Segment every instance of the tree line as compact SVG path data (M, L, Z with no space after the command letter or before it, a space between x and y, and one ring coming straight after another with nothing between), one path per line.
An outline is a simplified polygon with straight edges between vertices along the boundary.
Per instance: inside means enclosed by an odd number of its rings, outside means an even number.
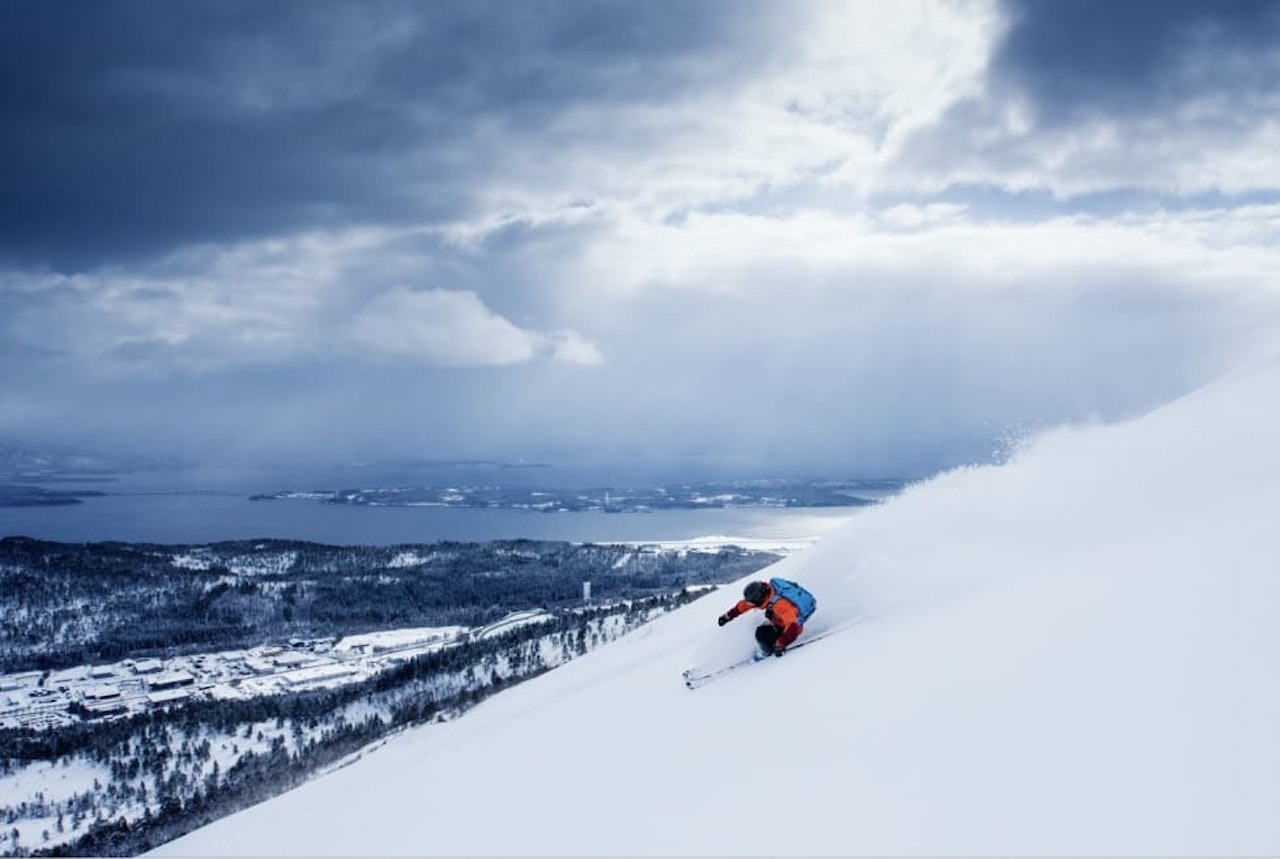
M12 537L0 539L0 673L32 669L49 670L122 659L243 648L293 637L334 637L397 627L489 624L515 609L538 606L552 610L581 603L583 581L591 581L593 596L602 601L638 598L739 578L779 560L774 553L731 547L714 552L681 552L625 546L525 540L478 543L445 542L391 546L334 546L286 540L235 541L202 545L111 543L66 544Z

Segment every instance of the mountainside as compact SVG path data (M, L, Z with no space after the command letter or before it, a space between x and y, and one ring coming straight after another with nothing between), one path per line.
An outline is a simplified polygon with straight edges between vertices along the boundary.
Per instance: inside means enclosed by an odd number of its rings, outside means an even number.
M1280 646L1280 581L1274 511L1280 510L1280 363L1271 361L1123 425L1057 430L1031 443L1004 466L953 471L853 517L847 527L767 571L803 582L820 600L809 632L858 621L814 646L734 672L692 693L679 677L690 661L750 640L750 617L718 630L714 620L734 595L711 596L536 680L496 696L456 722L413 730L344 769L164 846L162 855L1160 855L1264 855L1280 849L1280 690L1274 665Z
M248 540L195 545L160 545L141 543L58 543L21 537L0 537L0 673L64 668L85 663L253 646L296 637L315 638L415 626L484 625L529 605L561 610L580 606L583 582L591 579L596 599L613 601L674 592L687 585L723 582L775 562L778 554L732 546L706 546L696 552L680 546L571 544L567 542L516 540L481 543L445 542L388 546L335 546L289 540Z

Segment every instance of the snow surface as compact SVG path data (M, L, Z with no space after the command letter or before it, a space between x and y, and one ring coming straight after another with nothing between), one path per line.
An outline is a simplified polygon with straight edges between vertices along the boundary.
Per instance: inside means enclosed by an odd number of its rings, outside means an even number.
M459 720L406 732L350 766L163 846L157 854L174 856L643 855L1280 855L1280 539L1275 519L1280 506L1280 363L1273 360L1123 425L1057 429L1017 452L1007 465L961 469L910 488L769 570L808 585L820 602L810 630L858 621L814 646L737 671L691 693L679 677L691 661L749 646L751 623L746 617L720 630L713 620L737 594L714 594L548 674L492 698Z

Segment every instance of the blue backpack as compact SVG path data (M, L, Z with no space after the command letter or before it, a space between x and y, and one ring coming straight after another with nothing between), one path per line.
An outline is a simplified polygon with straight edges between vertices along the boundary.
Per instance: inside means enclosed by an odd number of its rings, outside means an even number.
M782 578L775 577L770 579L770 584L774 590L774 600L780 597L785 598L795 604L799 610L799 623L804 624L816 609L816 599L811 593L796 583Z

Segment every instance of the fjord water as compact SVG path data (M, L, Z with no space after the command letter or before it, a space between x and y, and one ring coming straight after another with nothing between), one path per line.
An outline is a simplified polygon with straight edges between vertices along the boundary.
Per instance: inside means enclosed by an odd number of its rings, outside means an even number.
M326 469L220 468L129 472L106 479L65 480L49 486L60 490L98 492L75 505L0 508L0 536L22 536L65 542L121 541L125 542L192 543L261 538L295 539L334 544L384 545L451 540L541 539L580 542L631 542L681 540L717 535L785 544L812 539L855 513L857 508L790 509L748 508L611 513L600 512L548 513L522 510L342 505L302 499L250 500L256 494L286 491L327 491L355 487L483 485L562 487L655 485L657 481L621 471L541 467L517 468L448 465L395 470L353 466Z

